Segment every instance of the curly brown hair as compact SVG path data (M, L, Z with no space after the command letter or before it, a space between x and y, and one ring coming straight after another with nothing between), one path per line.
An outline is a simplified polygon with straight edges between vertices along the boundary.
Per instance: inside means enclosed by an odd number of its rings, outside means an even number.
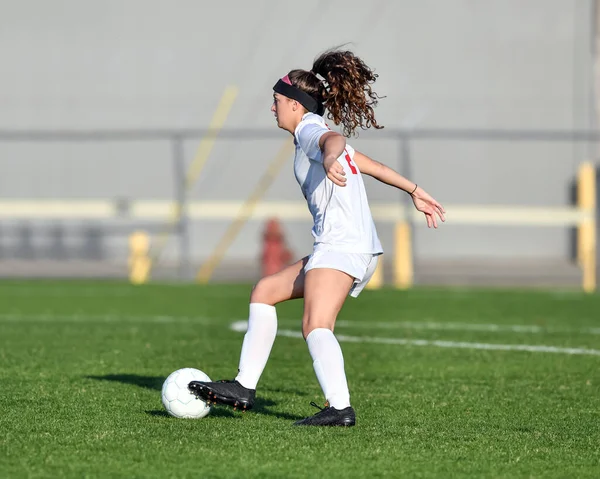
M341 125L345 136L352 136L358 127L365 129L372 127L379 129L383 128L375 119L374 109L381 97L373 91L371 86L379 76L351 51L329 50L320 55L314 62L311 71L301 70L291 70L288 75L293 85L307 93L323 104L328 111L327 117L337 125Z

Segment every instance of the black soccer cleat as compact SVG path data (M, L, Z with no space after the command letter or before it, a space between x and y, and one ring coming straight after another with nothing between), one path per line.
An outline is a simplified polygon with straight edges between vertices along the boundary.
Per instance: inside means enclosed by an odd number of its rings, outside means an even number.
M222 380L214 382L192 381L188 384L189 390L199 398L205 401L209 404L221 404L231 406L236 410L238 408L243 411L249 410L253 408L256 390L243 387L240 383L235 380Z
M330 406L322 408L312 401L310 404L321 410L314 415L298 421L293 424L296 426L340 426L347 427L354 426L356 422L355 412L353 408L350 406L341 410L338 410Z

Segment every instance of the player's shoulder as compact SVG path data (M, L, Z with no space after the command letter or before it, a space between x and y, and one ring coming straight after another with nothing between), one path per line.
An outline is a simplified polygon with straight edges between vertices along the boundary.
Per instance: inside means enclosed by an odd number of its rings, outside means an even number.
M317 114L313 113L308 113L303 116L301 121L296 128L295 133L297 135L304 128L310 125L315 125L324 129L329 130L328 126L327 126L323 117Z
M324 126L326 126L325 121L323 117L315 113L311 113L309 112L304 115L300 123L301 124L320 124Z

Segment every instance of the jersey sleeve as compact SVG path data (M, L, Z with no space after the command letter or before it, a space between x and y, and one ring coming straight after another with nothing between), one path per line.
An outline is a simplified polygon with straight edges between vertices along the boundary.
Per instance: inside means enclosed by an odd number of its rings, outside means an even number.
M319 145L319 141L322 135L330 131L327 127L321 124L317 123L306 122L305 124L300 126L296 133L296 139L300 147L308 157L313 160L321 160L321 151Z

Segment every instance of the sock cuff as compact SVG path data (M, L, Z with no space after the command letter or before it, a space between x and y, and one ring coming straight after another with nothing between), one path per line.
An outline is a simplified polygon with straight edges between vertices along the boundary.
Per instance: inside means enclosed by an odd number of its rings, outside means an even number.
M330 336L334 336L335 337L332 331L326 328L316 328L309 333L306 338L306 342L311 341L317 341L317 342L322 338Z
M262 303L249 303L249 310L251 316L255 314L262 316L267 316L276 318L276 310L275 306L270 305Z

